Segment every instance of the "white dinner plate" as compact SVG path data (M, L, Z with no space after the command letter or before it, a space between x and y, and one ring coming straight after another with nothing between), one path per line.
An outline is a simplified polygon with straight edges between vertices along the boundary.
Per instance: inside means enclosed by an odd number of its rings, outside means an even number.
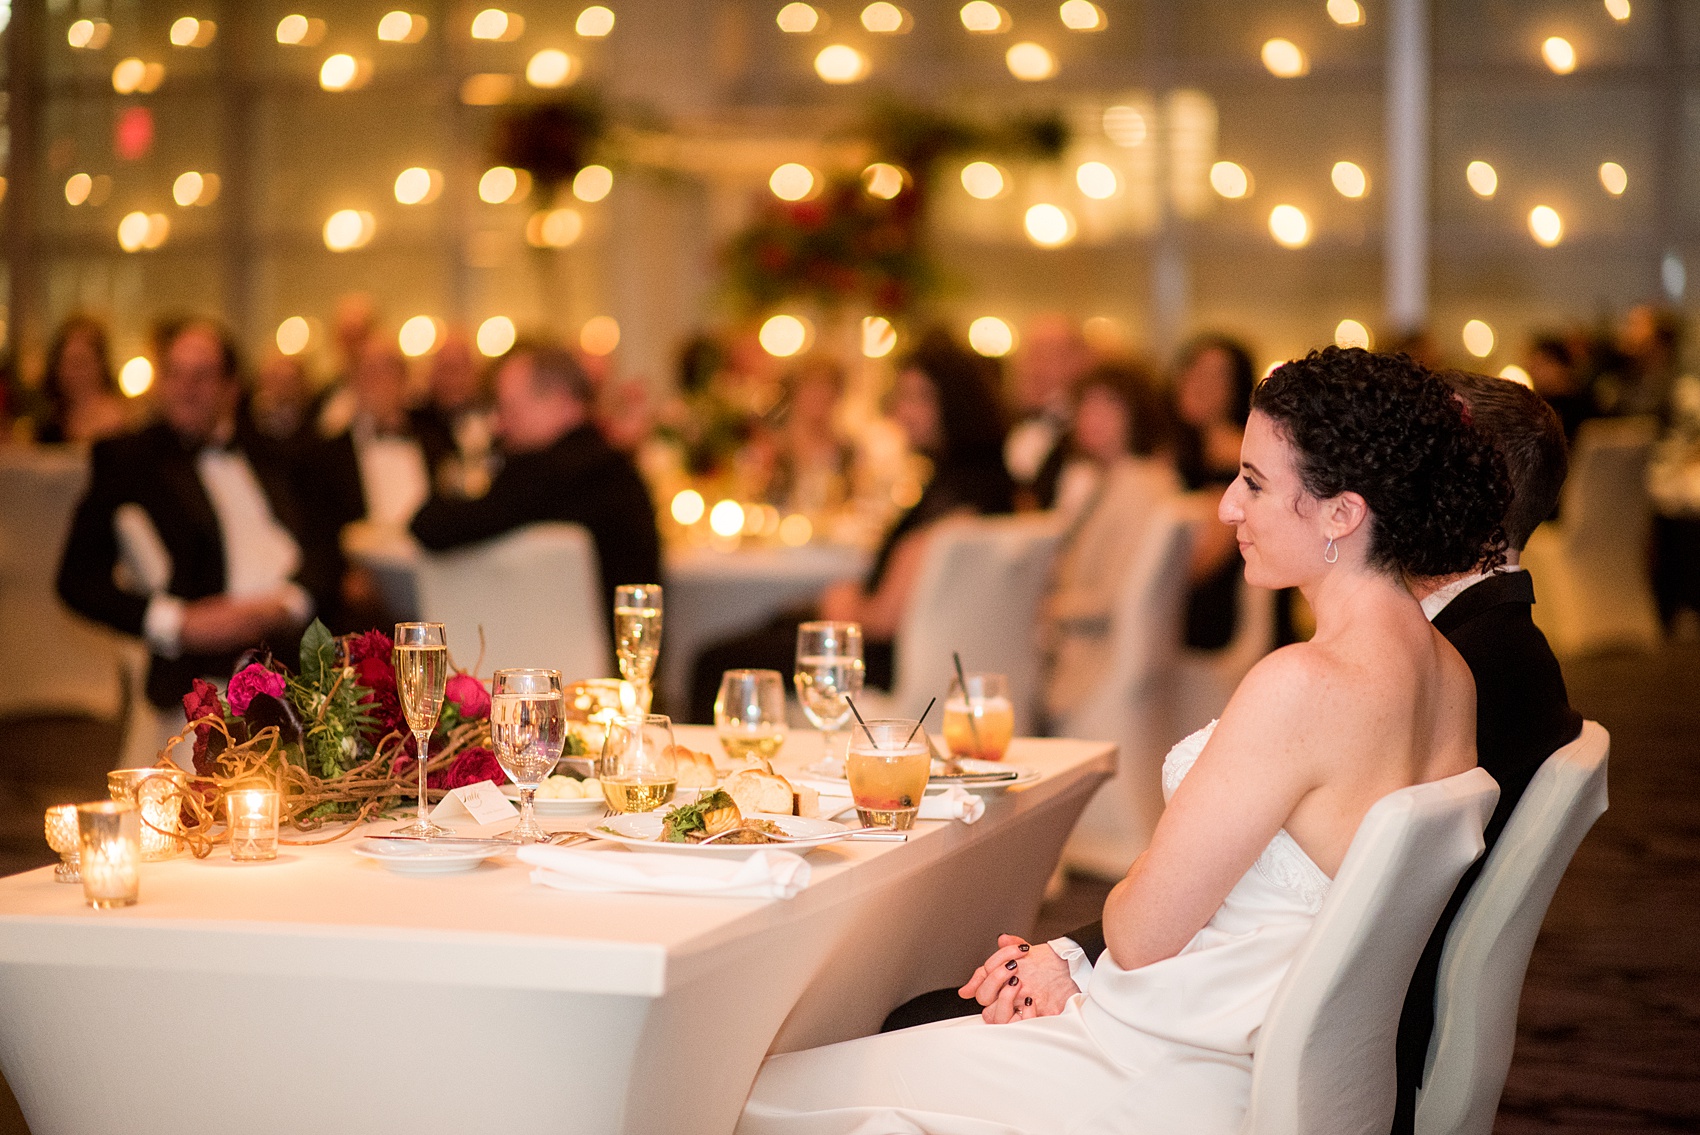
M600 793L590 798L534 798L534 811L541 816L598 814L606 809L606 802ZM510 783L500 789L502 796L517 804L520 798L517 787Z
M789 836L800 837L794 842L759 844L699 844L663 842L660 837L665 809L650 812L620 814L588 829L587 834L598 839L622 844L635 850L674 852L710 855L745 856L757 850L768 849L802 851L846 838L854 828L830 820L765 813L753 813L746 817L771 821Z
M433 843L426 841L362 839L351 848L354 855L377 861L393 872L414 875L433 875L454 873L472 870L485 860L512 851L513 847L500 844Z

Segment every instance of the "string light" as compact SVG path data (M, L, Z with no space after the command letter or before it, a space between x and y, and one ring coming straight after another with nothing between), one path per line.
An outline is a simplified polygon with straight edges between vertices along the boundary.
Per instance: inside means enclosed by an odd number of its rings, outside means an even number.
M205 187L205 180L199 172L189 171L178 176L173 182L173 199L178 206L187 207L195 204L202 194Z
M1612 196L1620 196L1626 191L1628 183L1627 173L1621 165L1615 162L1608 161L1601 164L1598 172L1600 181L1604 189Z
M379 22L376 36L380 41L404 44L416 43L422 40L428 29L428 21L424 16L398 10L387 13Z
M117 234L120 246L125 252L150 251L156 249L163 244L169 233L170 221L164 214L133 211L120 220Z
M475 335L475 341L480 353L487 357L497 357L506 353L516 342L516 331L512 320L505 316L498 315L488 318L481 323Z
M500 204L524 200L529 194L532 181L528 172L504 166L495 166L485 171L479 180L478 193L481 200L489 204Z
M556 249L568 247L577 242L584 230L585 223L581 214L571 207L535 213L528 221L526 235L528 242L535 247Z
M67 30L67 42L72 49L89 50L99 50L104 48L110 40L111 25L103 19L80 19L73 22Z
M1066 28L1076 31L1102 31L1107 25L1107 19L1103 10L1089 0L1066 0L1059 8L1059 18Z
M861 180L865 190L869 195L882 200L891 200L898 196L909 183L908 174L899 167L886 163L873 163L864 169Z
M613 177L611 170L606 166L594 164L583 168L575 175L572 185L572 193L578 200L588 203L600 202L611 192Z
M1462 340L1467 352L1478 358L1487 358L1493 351L1497 337L1492 327L1484 321L1477 319L1471 319L1464 324L1462 331Z
M914 24L908 12L887 0L876 0L863 9L860 18L861 23L867 31L877 34L903 34L908 32Z
M275 38L279 44L290 46L312 46L321 41L328 29L324 20L291 13L282 18L276 27Z
M808 323L799 317L788 314L777 314L767 319L762 325L758 333L758 340L765 351L771 355L782 358L794 356L806 346L810 331Z
M1604 0L1604 6L1608 14L1616 21L1621 23L1627 21L1631 15L1631 5L1630 0Z
M1210 169L1209 180L1212 187L1220 196L1229 199L1238 199L1246 197L1252 190L1252 182L1249 172L1243 167L1231 161L1216 161Z
M93 187L93 180L89 174L79 172L68 178L64 188L64 195L68 204L74 207L81 205L88 199Z
M375 222L371 213L352 209L344 209L333 213L325 222L322 235L326 247L332 251L342 252L364 247L371 239L375 232Z
M1491 198L1496 194L1498 180L1495 168L1485 161L1475 160L1469 163L1466 169L1466 180L1471 190L1484 199Z
M1269 219L1269 229L1276 242L1287 248L1298 248L1308 244L1310 237L1310 227L1308 219L1302 211L1294 206L1286 204L1274 206Z
M1057 66L1055 58L1050 51L1036 43L1023 41L1012 45L1006 52L1006 65L1011 74L1020 81L1030 82L1048 80L1056 74Z
M1540 205L1533 208L1529 215L1529 225L1531 233L1536 241L1544 247L1553 247L1562 240L1563 228L1562 219L1555 209L1545 205Z
M431 317L424 315L416 315L403 322L398 334L398 346L402 353L408 357L420 357L430 352L437 342L438 332L436 323Z
M959 10L959 17L964 27L971 33L984 34L1000 33L1008 30L1011 25L1010 17L1007 11L995 4L982 0L971 0Z
M1344 27L1356 27L1364 24L1364 12L1356 0L1328 0L1326 9L1331 19L1338 25Z
M430 203L440 194L443 181L440 171L419 167L409 167L398 174L393 187L394 196L398 203L405 205L416 205Z
M1013 328L1006 321L994 316L981 316L969 324L968 337L970 347L977 353L985 357L999 358L1008 355L1017 344Z
M144 394L151 388L154 378L154 369L150 361L144 357L136 356L125 362L119 372L119 389L126 397L135 398Z
M897 337L895 328L888 319L878 316L867 316L862 321L862 339L861 348L863 356L867 358L881 358L889 355L896 345Z
M1368 192L1367 176L1360 166L1348 161L1341 161L1334 164L1331 173L1332 184L1341 195L1353 199L1361 198Z
M1086 197L1098 200L1103 200L1113 197L1119 191L1120 183L1115 171L1104 162L1091 161L1081 164L1076 171L1076 185Z
M1366 325L1359 321L1350 318L1339 321L1334 332L1335 345L1341 348L1360 348L1366 350L1371 349L1372 341L1370 332Z
M213 21L184 16L174 21L169 29L168 38L173 46L201 48L210 44L216 36L217 28Z
M815 195L819 181L815 173L807 167L798 163L785 163L776 168L770 176L768 184L771 192L780 199L789 202L806 200Z
M525 74L527 82L532 86L542 89L553 89L566 85L573 76L576 69L575 60L565 52L557 49L544 49L533 55L526 66Z
M1042 203L1031 206L1025 213L1024 226L1031 241L1041 247L1050 248L1060 247L1072 241L1077 231L1074 218L1065 208L1049 203Z
M991 162L977 161L966 164L960 176L963 187L970 196L980 200L991 200L1003 195L1007 188L1007 180L1003 171Z
M525 21L519 14L492 8L480 11L474 18L470 30L471 37L476 40L502 42L510 42L517 39L524 33Z
M1263 45L1261 52L1261 60L1272 75L1284 78L1300 77L1308 73L1309 65L1303 52L1289 40L1282 38L1272 38Z
M1577 59L1575 49L1569 41L1560 36L1553 36L1544 41L1541 48L1542 57L1548 66L1555 74L1564 75L1572 73L1576 69Z
M339 92L355 89L364 83L361 64L351 55L344 53L337 53L328 57L321 66L319 74L319 83L321 88L329 92Z
M608 36L615 26L615 12L604 6L597 5L585 8L575 20L575 31L579 36L587 38L600 38Z
M286 356L297 356L309 345L311 334L310 326L307 320L300 316L290 316L280 322L275 333L275 342L280 353Z
M807 34L815 31L820 22L821 14L809 4L800 2L792 2L784 5L779 11L776 17L777 24L782 31L789 34Z
M739 535L745 525L745 511L741 505L729 499L723 499L715 504L709 515L709 526L713 533L724 538L730 538Z
M817 54L813 64L817 74L825 82L836 84L854 83L865 77L869 69L867 57L849 45L835 44L827 47Z

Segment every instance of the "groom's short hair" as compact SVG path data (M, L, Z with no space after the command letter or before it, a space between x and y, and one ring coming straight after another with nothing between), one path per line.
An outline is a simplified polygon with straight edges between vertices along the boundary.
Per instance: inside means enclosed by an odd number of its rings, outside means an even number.
M1551 516L1556 508L1568 468L1567 449L1560 419L1543 397L1516 381L1461 371L1448 371L1440 376L1456 391L1468 407L1471 423L1502 454L1514 494L1502 523L1510 547L1522 551L1537 526Z

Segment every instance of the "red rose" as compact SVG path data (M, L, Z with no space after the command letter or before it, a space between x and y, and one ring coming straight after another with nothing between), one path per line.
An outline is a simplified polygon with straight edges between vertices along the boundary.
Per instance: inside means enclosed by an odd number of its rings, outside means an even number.
M368 691L361 703L373 708L377 719L374 736L367 737L368 741L374 742L390 731L409 732L400 705L393 668L387 656L368 655L353 663L356 681Z
M287 689L283 675L271 671L259 663L253 663L233 675L228 686L228 695L231 711L238 716L245 715L254 696L263 693L275 698L281 698Z
M354 665L368 658L380 658L387 666L392 662L393 644L391 637L379 630L373 630L360 634L349 635L347 639L347 656L349 664Z
M458 706L462 717L470 720L488 718L491 707L490 696L480 679L468 674L456 674L448 679L445 688L445 698Z
M428 775L428 781L431 787L449 790L488 780L499 785L505 781L505 774L491 750L484 747L472 747L457 755L447 768Z

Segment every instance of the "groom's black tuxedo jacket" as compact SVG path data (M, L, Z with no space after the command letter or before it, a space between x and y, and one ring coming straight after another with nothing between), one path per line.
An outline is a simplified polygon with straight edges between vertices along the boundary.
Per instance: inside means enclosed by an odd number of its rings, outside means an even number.
M1527 571L1497 574L1463 591L1434 617L1433 623L1467 662L1476 683L1478 762L1500 784L1501 795L1483 835L1490 851L1528 784L1546 758L1579 735L1583 718L1570 707L1562 673L1545 637L1532 621L1533 584ZM1398 1102L1394 1127L1395 1135L1412 1132L1415 1100L1433 1027L1437 971L1446 933L1481 869L1481 859L1466 872L1430 937L1412 978L1399 1024L1397 1043ZM1096 962L1105 948L1101 922L1070 934Z
M113 515L125 503L136 503L146 511L173 563L168 593L190 601L220 594L225 590L225 534L197 471L198 446L186 444L167 426L160 424L98 443L92 449L90 483L74 515L60 564L56 588L66 604L81 614L129 635L140 635L149 598L122 590L113 577L120 553ZM300 544L302 564L296 578L322 608L335 593L334 557L311 539L311 532L285 478L268 461L255 457L260 448L242 415L234 445L246 454L274 514ZM228 674L237 656L225 656L180 655L176 660L153 656L147 682L147 697L155 706L168 707L189 691L194 677ZM287 657L292 644L274 643L280 654Z

